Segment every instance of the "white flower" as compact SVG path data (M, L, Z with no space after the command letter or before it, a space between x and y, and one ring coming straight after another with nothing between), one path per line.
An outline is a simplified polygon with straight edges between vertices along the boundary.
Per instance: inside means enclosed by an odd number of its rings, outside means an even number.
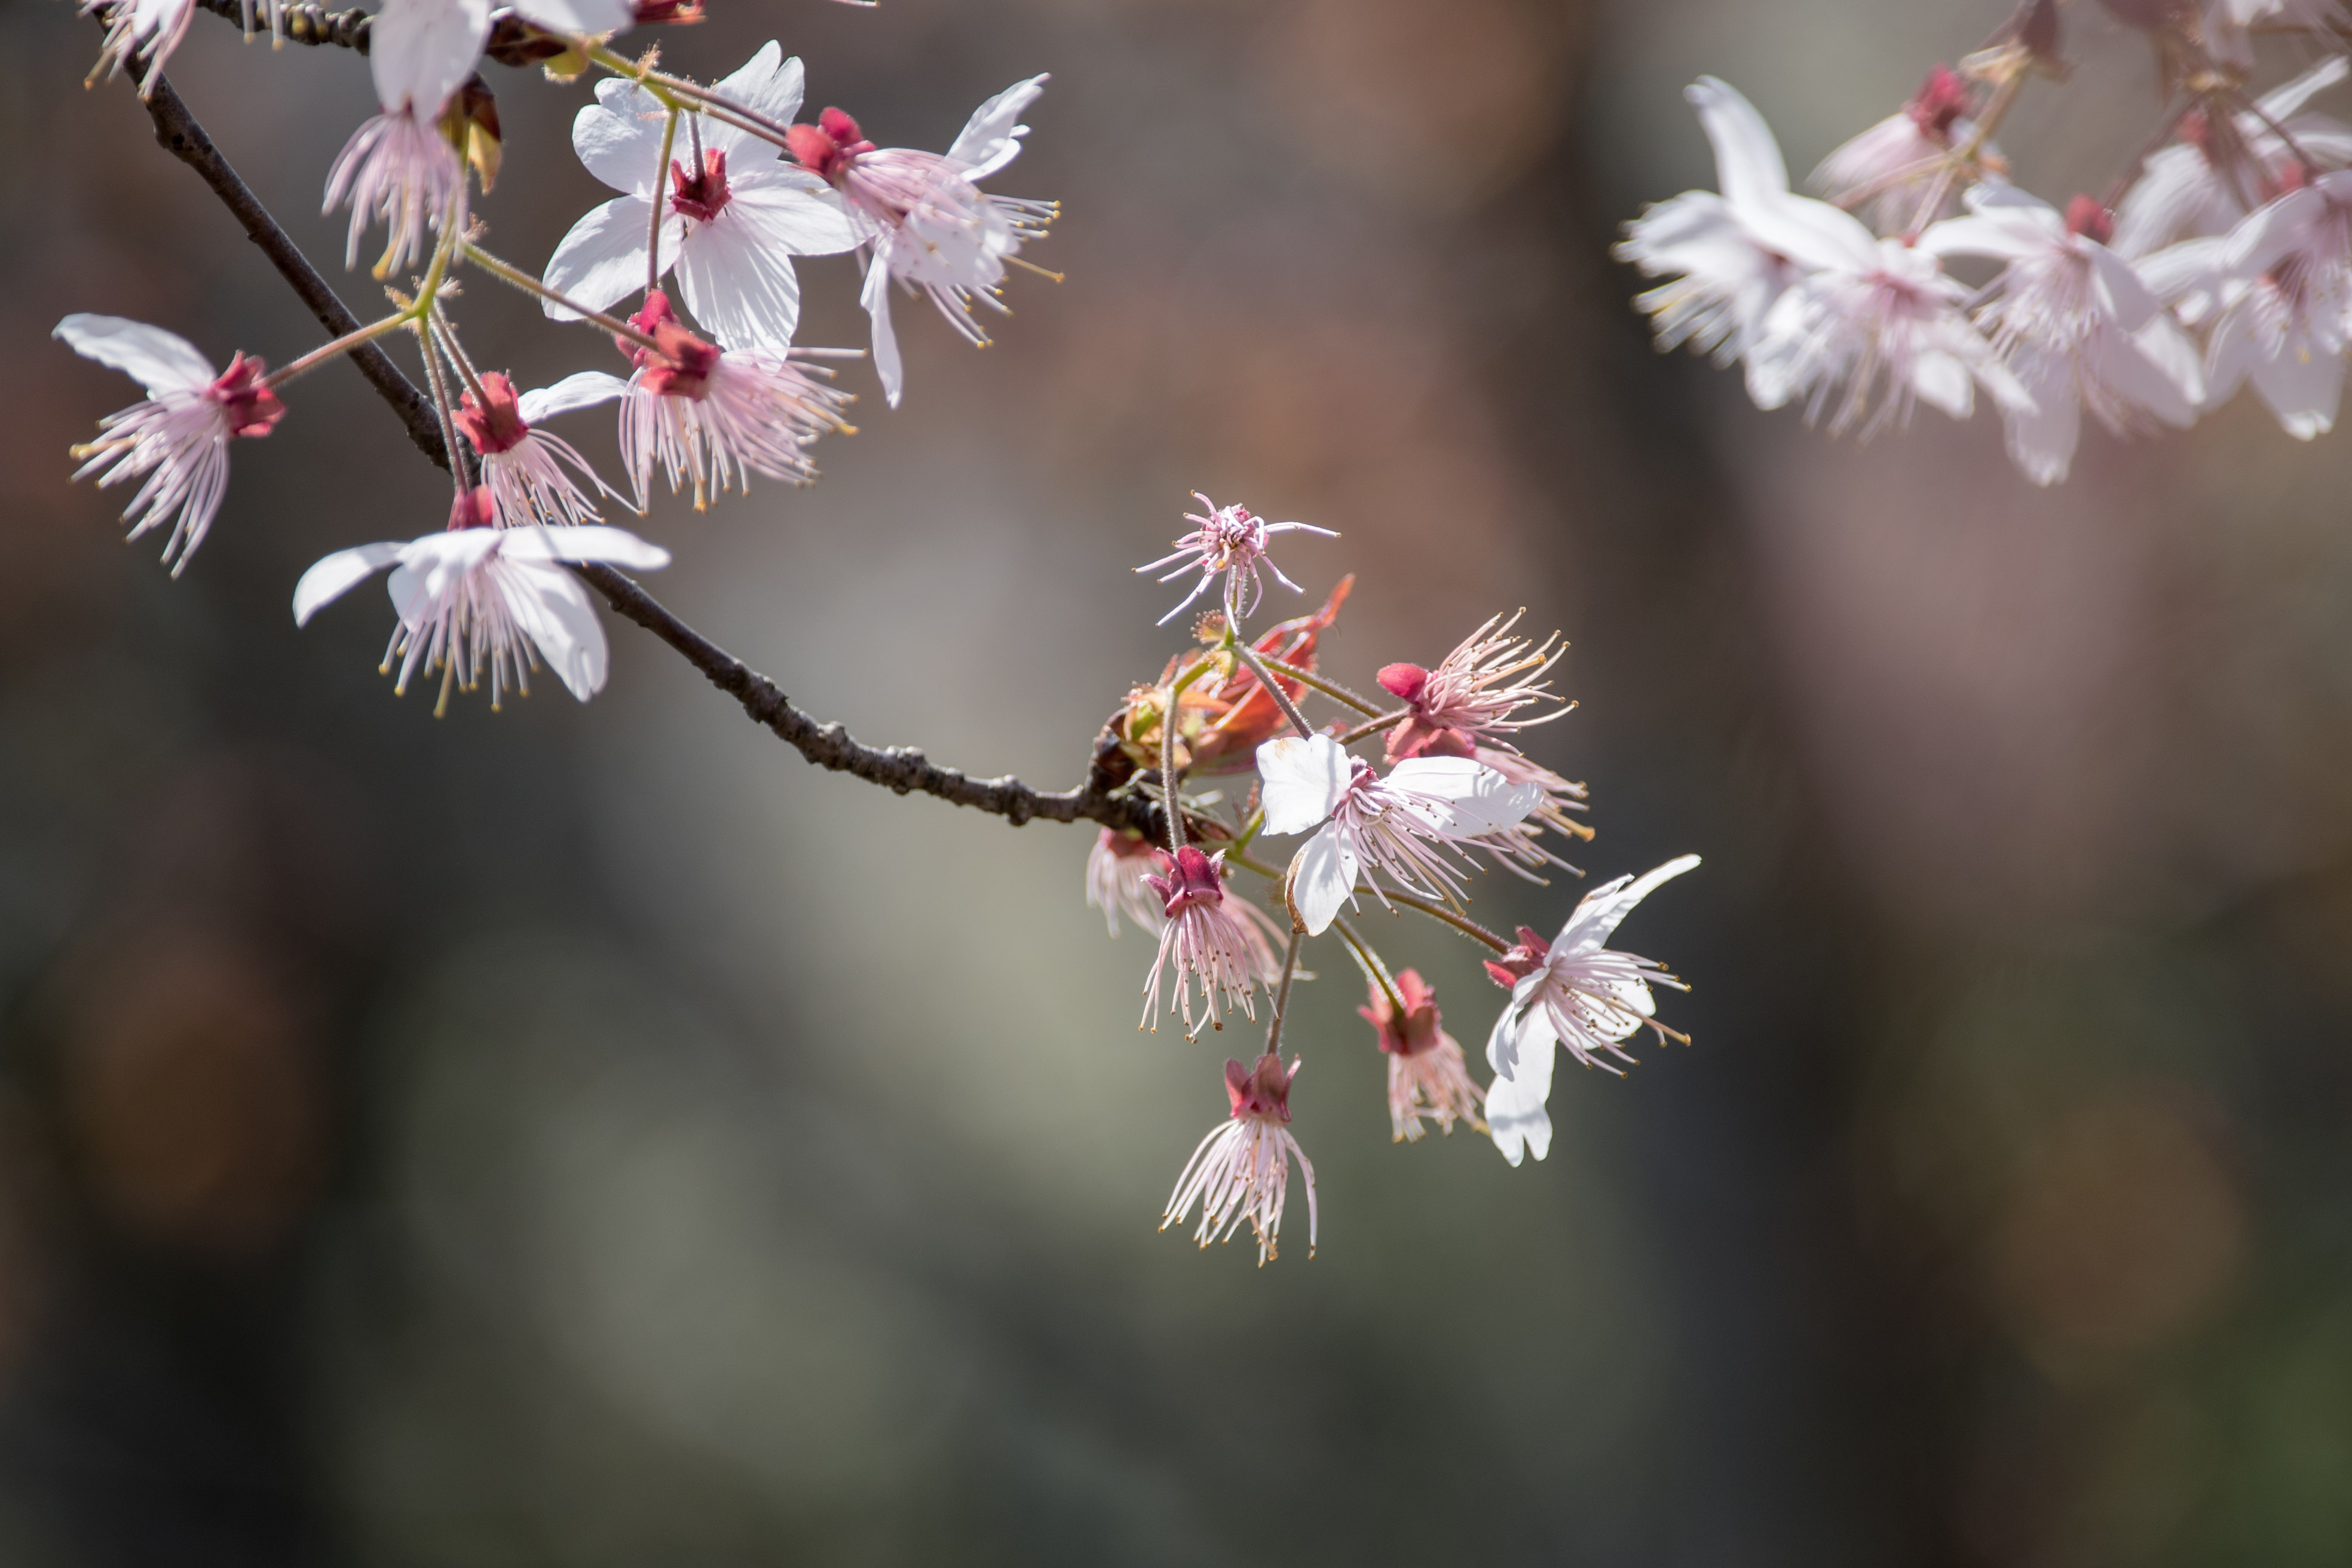
M1145 879L1161 867L1161 854L1152 841L1131 832L1104 827L1089 850L1086 868L1087 904L1104 912L1109 935L1115 938L1119 934L1118 920L1122 913L1148 933L1158 933L1166 922L1163 897L1151 890Z
M954 329L977 346L990 341L971 308L976 299L1003 311L997 296L1008 262L1028 240L1042 238L1057 211L1055 204L992 195L976 184L1013 162L1028 130L1017 119L1040 94L1048 77L1042 74L1007 89L981 106L944 155L898 148L877 149L848 114L829 107L814 125L794 125L789 133L792 150L802 164L832 183L845 198L860 242L871 247L862 300L872 321L875 364L891 407L898 406L904 374L890 315L889 282L926 293Z
M1726 365L1744 358L1755 342L1769 309L1798 274L1790 260L1759 236L1757 225L1791 197L1780 153L1764 120L1740 94L1716 78L1705 77L1685 90L1714 149L1722 195L1696 190L1645 207L1642 215L1625 225L1625 237L1612 253L1651 275L1674 279L1636 298L1635 306L1652 317L1659 348L1665 352L1685 343ZM1764 404L1750 374L1750 394Z
M2346 23L2345 12L2336 0L2205 0L2202 17L2205 48L2217 61L2243 68L2253 65L2252 32L2258 28L2267 31L2305 31L2332 37Z
M2187 287L2199 297L2195 311L2211 316L2205 369L2207 406L2221 406L2249 379L2287 433L2306 441L2333 427L2341 396L2347 348L2352 345L2352 172L2338 171L2250 213L2223 240L2189 240L2150 258L2143 269L2164 291L2182 290L2181 267L2200 270L2203 276Z
M542 659L582 702L602 689L607 674L607 645L586 590L562 562L605 562L646 571L668 564L668 552L615 527L592 526L503 529L465 526L405 542L382 542L336 552L320 560L299 579L292 604L297 626L379 569L393 567L387 586L398 620L384 658L385 672L401 658L395 690L402 693L417 667L444 671L436 714L445 710L452 682L470 691L488 670L494 710L509 683L528 696L528 670ZM462 514L474 498L460 497Z
M589 309L602 310L647 285L646 248L657 201L662 203L660 271L676 271L678 290L693 317L726 348L781 353L791 345L798 322L799 286L790 257L845 252L859 243L837 193L812 173L782 163L775 143L704 115L681 116L667 170L659 166L667 110L635 83L615 79L598 83L597 104L581 109L573 126L573 146L590 173L623 195L590 211L570 230L547 266L546 282ZM779 122L789 121L802 103L803 68L772 41L711 90ZM543 299L545 313L557 320L577 320L572 311Z
M194 13L194 0L84 0L80 12L84 16L105 12L107 31L100 59L90 74L92 81L101 73L119 76L132 58L142 59L145 68L139 83L142 99L151 96L168 59L184 38Z
M357 130L331 169L323 211L331 212L349 199L352 208L345 265L355 265L361 236L379 216L389 226L387 247L373 272L382 279L427 253L426 230L452 221L464 226L465 166L439 123L443 109L473 71L490 26L490 0L387 0L372 22L370 63L382 112Z
M1580 902L1546 951L1531 951L1508 1003L1490 1035L1486 1056L1497 1077L1488 1087L1486 1112L1491 1134L1507 1159L1516 1167L1528 1151L1539 1160L1547 1156L1552 1130L1546 1107L1555 1063L1555 1045L1565 1047L1582 1065L1619 1072L1603 1056L1632 1061L1620 1044L1646 1026L1663 1037L1685 1038L1655 1021L1652 984L1687 989L1652 961L1608 949L1604 944L1622 920L1658 885L1699 865L1697 857L1685 855L1635 879L1622 877L1591 891Z
M1371 873L1378 870L1408 894L1456 902L1463 894L1462 869L1445 853L1460 857L1466 847L1508 853L1499 841L1540 805L1543 792L1534 784L1512 784L1495 770L1464 757L1419 757L1398 763L1384 779L1362 760L1350 757L1330 735L1282 737L1257 748L1265 832L1280 837L1323 826L1295 858L1291 872L1291 899L1309 934L1320 934L1353 898L1360 871L1374 896L1386 900Z
M1219 508L1197 490L1192 494L1207 510L1207 515L1183 514L1198 527L1175 541L1174 553L1133 570L1140 575L1174 563L1174 569L1158 580L1164 584L1196 569L1202 575L1188 595L1157 623L1163 626L1196 601L1221 574L1224 577L1224 608L1229 623L1236 626L1257 608L1264 588L1260 569L1272 572L1278 583L1297 594L1304 590L1286 576L1266 553L1269 536L1285 531L1304 531L1328 538L1339 537L1334 531L1294 521L1269 524L1242 505Z
M515 394L509 377L495 372L479 376L483 395L479 400L470 389L463 394L453 419L480 457L482 482L494 498L496 526L590 523L600 521L593 501L572 477L575 472L595 488L620 500L595 474L587 460L566 441L536 426L553 416L610 401L625 392L626 383L604 373L583 371L548 388Z
M1824 198L1842 206L1859 201L1881 234L1907 232L1952 149L1974 135L1974 125L1966 116L1969 98L1964 83L1948 67L1938 64L1905 108L1832 151L1809 181ZM1930 217L1948 212L1958 182L1948 182L1940 210ZM1989 142L1979 153L1987 157L1999 157Z
M1296 1058L1286 1072L1276 1056L1262 1056L1251 1070L1230 1059L1224 1068L1232 1118L1213 1131L1197 1148L1181 1173L1164 1212L1161 1229L1183 1221L1196 1199L1202 1205L1196 1238L1201 1247L1229 1237L1244 1217L1251 1222L1258 1244L1260 1266L1276 1257L1279 1225L1286 1206L1289 1160L1297 1159L1306 1184L1309 1215L1309 1257L1313 1256L1318 1223L1314 1173L1303 1150L1289 1130L1288 1091L1300 1066Z
M2275 194L2296 157L2263 120L2283 127L2303 152L2327 168L2352 163L2352 128L2325 115L2298 112L2311 96L2343 80L2352 66L2342 55L2333 55L2258 100L2262 114L2242 113L2213 125L2200 110L2182 116L2179 142L2148 156L2140 175L2117 205L2113 247L2126 258L2141 258L2180 237L2225 234L2248 210L2248 194L2257 203Z
M61 320L51 334L85 357L131 375L146 388L149 399L101 419L102 439L73 447L71 455L85 461L75 479L98 474L100 488L144 475L145 481L125 511L132 540L169 521L163 557L176 577L204 539L225 494L228 467L227 444L233 437L267 436L284 413L283 404L264 383L265 364L240 353L217 376L205 356L185 340L162 329L120 318L76 313Z
M1978 320L2032 399L2032 405L2006 405L2007 445L2012 458L2035 484L2050 485L2067 476L2084 405L2118 437L2162 422L2183 429L2193 423L2204 391L2195 346L2131 265L2095 237L2108 229L2106 216L2090 198L2077 197L2067 216L2015 187L1986 183L1968 192L1969 216L1936 224L1919 237L1919 249L1937 256L1969 255L2008 263L1993 287L1999 298L1978 312Z

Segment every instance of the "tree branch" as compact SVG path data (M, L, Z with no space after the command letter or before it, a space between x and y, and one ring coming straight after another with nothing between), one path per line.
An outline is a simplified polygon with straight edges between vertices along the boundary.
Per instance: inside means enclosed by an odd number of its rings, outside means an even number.
M1003 816L1016 826L1036 817L1064 823L1087 819L1157 839L1165 835L1161 807L1129 784L1129 762L1108 727L1098 736L1085 783L1072 791L1041 792L1013 776L980 780L930 763L919 749L864 746L837 723L823 723L793 704L782 690L674 615L628 576L604 564L586 564L574 568L623 616L665 641L760 722L814 763L907 794L918 792ZM166 79L159 79L147 106L162 144L201 175L323 326L340 337L362 325L231 167ZM404 424L416 447L445 470L451 460L430 401L372 342L352 351L351 358ZM202 0L215 11L231 0Z

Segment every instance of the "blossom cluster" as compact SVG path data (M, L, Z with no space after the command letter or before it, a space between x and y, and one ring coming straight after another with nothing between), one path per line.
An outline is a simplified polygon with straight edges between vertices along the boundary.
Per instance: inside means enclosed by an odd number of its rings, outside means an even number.
M605 682L607 645L574 566L662 567L669 552L606 521L608 507L646 515L659 479L702 508L753 478L807 484L819 438L853 430L833 362L864 353L800 346L796 258L855 252L862 267L873 362L888 405L899 404L906 381L891 313L892 287L929 299L965 341L988 342L977 307L997 310L1007 273L1055 216L1053 204L992 195L978 184L1014 160L1045 77L1021 81L983 103L945 153L877 146L837 107L802 122L804 68L773 42L709 85L614 52L614 36L642 25L698 22L701 7L674 0L524 0L494 14L488 0L388 0L366 23L375 106L326 171L325 209L349 209L346 267L381 226L377 279L413 271L393 313L272 371L241 352L222 370L175 332L112 316L77 312L57 325L59 341L142 383L146 400L101 420L100 438L74 450L99 485L139 484L125 519L133 538L156 530L176 576L205 539L226 494L231 444L269 435L288 414L286 384L317 366L396 335L415 342L449 456L455 491L445 526L411 541L335 550L303 574L293 594L297 624L384 567L396 622L383 667L403 692L416 671L439 672L441 700L488 680L494 707L543 665L583 701ZM477 198L493 187L501 156L496 101L478 71L487 58L541 64L554 82L604 73L573 122L573 147L587 170L620 194L583 215L539 275L488 254ZM533 295L546 317L605 333L622 359L528 391L467 354L457 319L458 275L468 267ZM194 15L195 0L87 0L108 28L98 72L133 70L148 96ZM550 422L612 405L623 472L610 482ZM278 0L247 24L285 25Z
M1516 634L1518 616L1488 620L1433 667L1398 661L1377 669L1378 701L1325 676L1319 651L1354 584L1343 577L1321 609L1246 637L1242 625L1264 595L1263 576L1300 592L1266 555L1270 541L1283 533L1336 534L1201 497L1173 554L1137 571L1199 575L1171 617L1220 586L1222 607L1201 616L1195 645L1132 692L1107 728L1128 785L1159 803L1166 838L1105 827L1087 859L1087 895L1116 936L1123 917L1159 939L1144 985L1144 1024L1177 1014L1189 1038L1271 1004L1267 1042L1254 1064L1225 1063L1229 1116L1197 1146L1168 1202L1162 1226L1200 1217L1193 1234L1204 1247L1250 1223L1262 1263L1275 1256L1294 1161L1307 1187L1310 1251L1318 1226L1313 1169L1289 1126L1297 1061L1279 1055L1284 1018L1302 942L1335 934L1368 985L1365 1018L1386 1061L1391 1131L1399 1142L1465 1123L1489 1135L1510 1164L1549 1152L1549 1101L1557 1050L1614 1074L1633 1059L1623 1047L1638 1033L1685 1039L1656 1019L1654 986L1683 987L1658 963L1607 946L1617 926L1654 888L1699 863L1686 855L1638 878L1620 877L1585 896L1552 939L1523 927L1512 942L1467 918L1472 881L1496 868L1541 885L1570 841L1588 838L1585 788L1528 757L1514 737L1570 710L1544 679L1564 647ZM1417 969L1392 970L1354 920L1369 908L1425 915L1488 947L1487 973L1507 993L1486 1038L1490 1082L1479 1084ZM1239 811L1223 813L1224 791L1186 792L1228 775L1252 775ZM1257 853L1261 838L1300 838L1286 864ZM1305 702L1335 704L1343 716L1319 727L1304 715ZM1267 906L1231 884L1237 873L1257 879Z
M2107 191L2053 204L2016 185L1993 131L2032 78L2062 78L2055 0L2028 0L1986 47L1954 69L1937 65L1906 105L1831 153L1811 176L1812 196L1793 192L1776 141L1759 113L1726 82L1705 77L1686 90L1717 157L1718 192L1695 191L1651 205L1628 224L1616 254L1664 282L1639 297L1663 350L1684 344L1740 369L1759 408L1796 405L1834 435L1906 423L1918 402L1966 419L1981 393L2002 416L2009 456L2034 484L2059 483L2070 471L2085 411L2119 437L2189 426L2249 384L2289 435L2308 441L2336 423L2352 333L2352 128L2305 106L2346 78L2352 31L2335 0L2220 0L2166 5L2105 0L2110 12L2152 35L2168 103L2157 134ZM2323 56L2282 86L2254 94L2254 34L2293 33Z

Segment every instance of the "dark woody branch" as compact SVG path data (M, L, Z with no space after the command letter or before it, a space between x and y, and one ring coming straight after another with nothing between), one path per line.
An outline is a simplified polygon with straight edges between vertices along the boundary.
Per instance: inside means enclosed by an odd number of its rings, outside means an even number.
M1161 810L1143 790L1130 786L1126 755L1108 731L1098 737L1085 782L1075 790L1042 792L1012 776L980 780L929 762L918 748L872 747L858 742L838 723L823 723L792 703L785 692L675 616L628 576L604 564L576 567L620 615L652 632L811 763L907 794L921 793L1003 816L1016 826L1035 818L1062 822L1087 820L1158 838L1165 833ZM159 79L147 105L160 142L204 179L322 325L340 337L362 325L228 163L166 79ZM350 357L400 418L415 446L445 470L450 460L432 404L377 347L367 343ZM210 9L236 12L232 0L200 0Z

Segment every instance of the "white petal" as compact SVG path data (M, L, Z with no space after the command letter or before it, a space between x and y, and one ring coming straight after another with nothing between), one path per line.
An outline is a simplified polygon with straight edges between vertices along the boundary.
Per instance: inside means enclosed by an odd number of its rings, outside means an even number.
M537 646L541 657L578 700L584 702L601 689L606 679L608 649L601 626L583 585L571 574L557 568L517 562L503 564L498 574L515 620Z
M552 32L570 37L612 33L630 27L635 18L629 0L510 0L514 10L525 19Z
M2131 353L2163 385L2145 377L2126 357L2120 345L2112 345L2105 333L2095 337L2091 345L2094 367L2102 379L2160 419L2183 429L2193 424L2205 395L2200 353L2192 339L2168 313L2159 313L2130 337Z
M2264 113L2273 121L2282 120L2300 110L2311 97L2341 80L2352 68L2352 63L2340 55L2330 55L2306 71L2266 94L2258 101Z
M799 58L785 59L773 40L764 45L745 65L713 86L712 91L779 123L790 123L800 111L804 89L804 68ZM705 146L728 152L730 163L747 169L756 163L763 166L778 158L782 150L762 137L705 117L702 132Z
M61 320L51 334L86 358L129 374L141 383L152 398L167 393L197 391L215 380L215 373L205 356L187 341L163 329L118 317L77 312Z
M670 563L669 552L622 529L607 525L540 526L506 531L503 552L509 559L557 562L604 562L642 570L657 570Z
M903 366L892 322L888 268L878 255L870 258L862 291L862 303L870 315L873 363L885 391L887 405L894 409L899 405L903 390Z
M2086 240L2084 245L2093 265L2094 274L2106 298L2111 317L2126 332L2137 332L2163 308L2156 294L2131 263L2107 247Z
M1390 773L1388 783L1416 796L1430 797L1436 805L1426 807L1417 799L1407 808L1439 830L1465 837L1503 830L1522 822L1543 800L1542 787L1535 784L1514 784L1494 769L1469 758L1423 757L1399 763Z
M2080 395L2073 363L2068 356L2039 348L2020 351L2013 367L2034 400L2034 407L2004 409L2007 447L2014 462L2032 482L2045 487L2065 479L2080 436Z
M1333 737L1319 734L1310 737L1285 736L1263 743L1256 751L1257 766L1263 781L1264 832L1279 836L1304 832L1324 820L1343 796L1352 774L1351 760Z
M1909 384L1917 396L1957 419L1966 419L1973 411L1973 381L1969 365L1954 354L1935 348L1916 353L1910 371Z
M1785 165L1769 125L1747 100L1726 83L1713 77L1704 77L1685 89L1685 100L1692 104L1715 151L1720 193L1738 207L1763 203L1788 193L1789 184Z
M650 198L659 183L666 187L667 173L659 168L663 124L667 111L635 84L611 78L600 85L598 104L583 107L575 116L572 131L573 148L589 173L617 192ZM681 132L673 148L673 158L687 143Z
M2314 346L2303 333L2294 332L2277 356L2253 363L2250 374L2257 390L2288 434L2305 442L2331 429L2337 413L2345 371L2344 361Z
M380 542L335 552L315 563L298 582L293 599L293 615L299 627L304 625L320 607L343 595L369 575L397 559L404 546L394 542Z
M1662 865L1636 879L1622 877L1588 893L1567 921L1552 948L1554 952L1585 953L1602 947L1620 923L1651 892L1664 882L1700 865L1700 857L1687 854Z
M694 224L678 251L677 275L681 295L693 316L723 347L739 350L764 350L780 354L790 348L799 312L799 286L789 255L762 244L761 236L730 205L713 222Z
M518 413L526 424L535 426L560 416L608 402L626 391L627 382L604 372L585 371L572 374L546 388L525 391L518 400Z
M745 218L766 244L793 255L811 256L839 254L854 249L860 242L839 193L823 179L804 170L775 167L730 182L731 202L727 214Z
M1042 92L1049 76L1042 74L1013 85L981 105L948 150L946 156L969 165L965 176L975 183L1008 165L1019 153L1019 140L1029 128L1014 123Z
M593 208L574 225L546 266L545 283L590 310L604 310L646 286L646 245L653 210L646 198L622 195ZM663 271L667 272L676 258L682 220L667 219L663 226ZM544 314L557 321L579 320L576 313L542 298Z
M1516 1168L1528 1152L1539 1161L1547 1157L1553 1131L1543 1095L1530 1086L1500 1078L1489 1086L1484 1113L1494 1142L1509 1163Z
M1918 237L1917 247L1936 256L1975 256L2011 261L2046 255L2053 248L2051 239L2000 216L1969 216L1944 219L1932 225Z
M1327 930L1350 898L1360 865L1353 843L1333 825L1316 835L1297 852L1291 868L1291 895L1309 935L1318 935Z
M369 58L379 101L387 113L413 107L420 121L432 119L474 70L491 23L489 0L388 0L372 19Z

